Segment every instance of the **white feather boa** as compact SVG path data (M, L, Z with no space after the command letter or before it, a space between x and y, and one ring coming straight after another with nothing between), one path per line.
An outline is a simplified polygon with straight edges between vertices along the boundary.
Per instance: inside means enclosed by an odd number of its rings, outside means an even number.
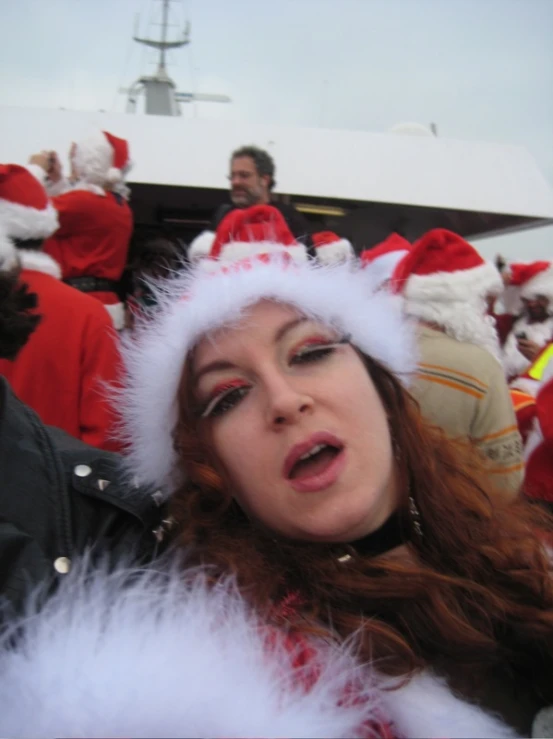
M513 737L513 732L495 718L455 697L443 682L428 674L417 677L398 690L378 689L376 673L357 667L350 648L336 648L317 643L315 664L295 668L290 647L278 642L268 650L266 634L229 582L208 590L203 573L188 574L185 579L174 570L164 573L125 570L109 574L104 570L86 576L75 567L55 596L37 614L36 599L20 625L23 635L14 629L0 640L0 737L281 737L368 737L367 722L390 717L399 737ZM345 700L354 684L356 700ZM308 676L317 678L306 687ZM17 634L14 648L9 640Z

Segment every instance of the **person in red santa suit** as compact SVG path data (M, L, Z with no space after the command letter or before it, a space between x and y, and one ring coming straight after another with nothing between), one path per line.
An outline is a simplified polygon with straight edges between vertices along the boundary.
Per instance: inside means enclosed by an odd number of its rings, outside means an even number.
M528 264L512 264L502 273L506 285L504 300L510 320L510 330L504 332L506 336L502 350L502 358L505 374L510 382L524 374L543 349L553 338L553 265L547 261L539 261ZM505 327L505 317L499 316L500 322Z
M124 328L124 307L117 294L117 288L125 267L133 225L133 216L127 201L129 192L123 183L130 166L128 142L105 131L99 132L72 145L70 152L71 172L71 183L63 178L60 160L55 152L42 152L31 157L30 162L43 177L59 219L59 228L46 240L43 250L61 266L63 280L73 287L89 294L102 302L112 317L116 330Z
M535 382L533 390L535 397L536 411L532 429L529 434L525 449L526 463L526 471L524 487L525 492L529 497L542 502L553 512L553 344L549 344L539 355L527 374L525 379Z
M104 384L117 382L120 358L117 338L109 315L99 301L63 283L60 265L49 255L42 252L41 245L58 227L58 213L51 203L41 183L26 168L13 164L0 165L0 227L16 245L22 268L21 279L39 299L38 311L42 318L38 327L14 361L0 359L0 373L6 377L18 397L37 412L43 422L60 428L92 446L115 451L120 447L113 439L114 413L111 404L105 398Z

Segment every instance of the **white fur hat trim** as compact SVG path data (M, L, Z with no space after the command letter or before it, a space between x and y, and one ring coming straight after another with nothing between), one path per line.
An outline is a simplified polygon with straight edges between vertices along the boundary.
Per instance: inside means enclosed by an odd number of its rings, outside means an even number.
M57 212L50 202L47 207L41 210L6 200L0 200L0 223L2 227L11 238L23 240L35 240L48 238L58 229L59 225Z
M534 298L540 294L553 301L553 267L549 267L549 268L540 272L534 277L529 280L521 287L520 294L521 298L530 299Z
M209 333L239 320L246 309L264 299L271 299L296 308L301 312L350 335L352 342L363 352L381 362L407 384L416 367L414 331L409 320L404 317L401 298L382 292L373 292L373 286L367 284L367 276L345 264L325 267L312 262L283 265L283 260L277 255L267 263L254 261L211 274L198 267L157 287L160 309L155 318L138 324L135 338L123 340L123 355L127 376L126 387L121 390L118 401L121 405L123 436L130 449L128 464L141 481L164 486L169 494L179 483L172 434L177 421L177 393L186 357L197 342Z
M352 244L346 239L342 239L326 244L321 245L316 247L315 252L317 259L323 264L334 264L349 260L354 258L355 254Z
M410 274L403 289L403 294L406 300L433 301L447 303L470 300L471 296L484 298L488 295L501 293L503 285L499 271L492 263L486 262L481 265L470 269L447 272L438 272L427 275Z

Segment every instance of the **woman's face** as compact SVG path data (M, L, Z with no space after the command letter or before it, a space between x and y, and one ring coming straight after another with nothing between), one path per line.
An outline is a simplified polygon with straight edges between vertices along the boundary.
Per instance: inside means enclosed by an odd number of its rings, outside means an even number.
M377 529L397 506L396 476L391 440L385 410L364 365L354 349L330 328L305 318L291 308L264 300L252 308L235 327L220 330L202 341L194 354L193 372L194 393L215 451L231 482L235 498L248 516L272 531L289 538L316 541L353 541Z

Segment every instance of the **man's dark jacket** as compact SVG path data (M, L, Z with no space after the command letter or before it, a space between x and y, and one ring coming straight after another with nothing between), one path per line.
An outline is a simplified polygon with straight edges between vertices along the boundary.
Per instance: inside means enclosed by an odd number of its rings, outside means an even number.
M143 562L154 556L160 539L164 538L163 511L156 503L159 496L129 483L121 468L118 455L93 448L55 428L45 426L34 412L16 398L4 378L0 378L0 597L8 608L3 610L3 616L19 613L29 590L41 583L54 586L78 556L89 550L92 558L108 556L114 561L122 557Z

